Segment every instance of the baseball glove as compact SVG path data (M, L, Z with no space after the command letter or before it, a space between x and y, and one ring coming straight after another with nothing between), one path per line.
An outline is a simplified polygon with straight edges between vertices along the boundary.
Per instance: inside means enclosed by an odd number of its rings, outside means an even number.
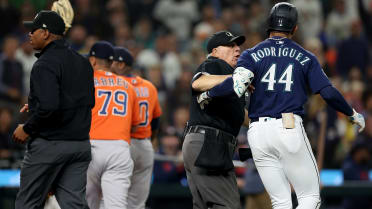
M69 28L71 28L72 23L74 16L74 12L69 0L60 0L53 2L51 9L53 11L54 11L60 15L63 19L65 23L66 29L65 28L65 33L67 32Z

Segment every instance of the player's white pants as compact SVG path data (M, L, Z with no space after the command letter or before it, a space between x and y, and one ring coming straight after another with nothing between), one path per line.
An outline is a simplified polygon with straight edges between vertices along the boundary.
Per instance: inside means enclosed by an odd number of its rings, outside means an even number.
M290 182L292 184L297 196L299 205L296 209L318 209L320 206L320 195L319 174L315 159L313 155L311 147L302 124L302 120L300 116L295 115L295 129L284 129L282 123L282 119L269 118L263 117L256 122L251 123L248 132L248 139L252 152L255 164L265 187L270 196L273 208L276 209L292 209Z
M154 162L154 152L152 144L150 139L136 139L132 138L131 141L130 151L134 163L134 167L133 174L131 178L131 185L129 189L128 196L128 209L145 209L145 205L148 195L149 195L151 179Z
M103 198L104 206L105 209L127 209L127 204L128 190L130 186L130 180L133 170L133 162L131 158L129 144L123 140L91 140L92 152L92 160L89 166L87 174L87 185L86 189L87 201L90 209L99 209L100 207L101 198Z

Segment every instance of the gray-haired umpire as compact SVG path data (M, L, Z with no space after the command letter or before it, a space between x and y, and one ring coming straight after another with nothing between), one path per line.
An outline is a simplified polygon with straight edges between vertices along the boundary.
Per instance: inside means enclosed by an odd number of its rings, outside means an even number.
M185 137L182 149L185 168L189 185L193 198L193 209L240 209L240 196L238 190L232 157L236 148L236 137L242 125L248 123L248 117L245 108L245 98L241 97L234 93L224 93L225 86L232 85L233 79L231 75L234 71L238 59L240 55L240 46L245 40L245 36L235 36L227 31L220 31L212 36L207 44L208 58L198 68L192 80L192 94L190 112L190 119L185 130ZM213 100L206 99L209 103L203 102L199 102L202 95L209 96L214 96ZM225 75L220 77L211 75Z
M91 109L94 105L94 93L93 70L88 60L74 51L68 46L63 38L65 27L63 19L56 13L52 11L40 11L32 21L24 22L25 26L32 30L29 34L31 44L35 50L42 50L36 55L38 59L33 66L31 74L29 101L21 111L29 109L29 118L25 124L20 124L14 132L13 139L17 142L26 144L26 151L21 170L20 187L15 204L15 209L43 209L49 191L54 191L57 201L62 209L88 209L85 195L88 167L91 160L91 147L89 139L89 135L91 120Z

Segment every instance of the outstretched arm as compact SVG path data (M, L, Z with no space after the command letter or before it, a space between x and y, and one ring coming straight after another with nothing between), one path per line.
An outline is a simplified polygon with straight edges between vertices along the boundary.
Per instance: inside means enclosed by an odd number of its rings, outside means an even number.
M209 75L201 73L195 75L192 82L192 88L196 91L204 92L209 90L215 86L221 83L226 79L232 76L233 75Z
M329 105L336 110L344 114L350 118L351 122L357 124L360 128L359 127L359 132L363 131L363 130L365 126L365 122L363 116L355 111L346 101L339 91L335 88L332 86L327 86L323 88L319 92L322 97L327 103Z

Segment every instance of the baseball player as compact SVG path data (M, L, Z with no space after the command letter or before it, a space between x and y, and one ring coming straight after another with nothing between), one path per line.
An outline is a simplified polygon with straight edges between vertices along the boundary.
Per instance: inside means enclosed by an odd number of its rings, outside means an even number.
M292 184L298 199L298 209L316 209L320 207L319 172L309 142L302 124L302 118L304 111L303 106L307 99L306 90L308 86L314 94L320 94L328 105L350 117L351 121L359 126L359 132L365 128L365 122L363 116L352 109L342 96L332 85L323 71L315 56L290 39L297 30L297 9L291 4L283 2L273 6L268 19L268 28L269 38L250 49L245 50L240 57L235 72L247 71L255 75L252 81L255 90L251 96L248 110L251 123L248 132L248 139L256 166L265 187L269 194L274 209L292 209L290 184ZM211 94L205 92L202 102L212 98Z
M138 100L136 104L140 110L140 123L137 127L136 131L131 133L131 142L130 151L134 166L133 174L131 178L131 184L128 193L128 209L144 209L149 192L154 160L154 152L151 140L155 138L157 130L159 126L159 119L162 112L160 106L158 99L158 93L156 87L150 82L140 77L130 74L130 68L133 62L133 57L127 49L120 47L114 47L115 53L113 65L112 64L113 71L119 75L123 75L126 80L133 85L136 92Z
M122 78L110 72L110 69L114 55L114 50L109 42L101 41L94 44L91 49L89 55L89 60L94 70L95 96L95 106L92 111L92 121L90 135L92 147L92 160L89 166L87 182L87 198L88 204L91 209L99 209L102 198L104 203L104 208L115 209L123 209L127 208L127 201L128 191L130 184L130 179L133 169L133 162L130 155L130 134L132 127L140 123L139 112L136 99L136 94L133 86Z

